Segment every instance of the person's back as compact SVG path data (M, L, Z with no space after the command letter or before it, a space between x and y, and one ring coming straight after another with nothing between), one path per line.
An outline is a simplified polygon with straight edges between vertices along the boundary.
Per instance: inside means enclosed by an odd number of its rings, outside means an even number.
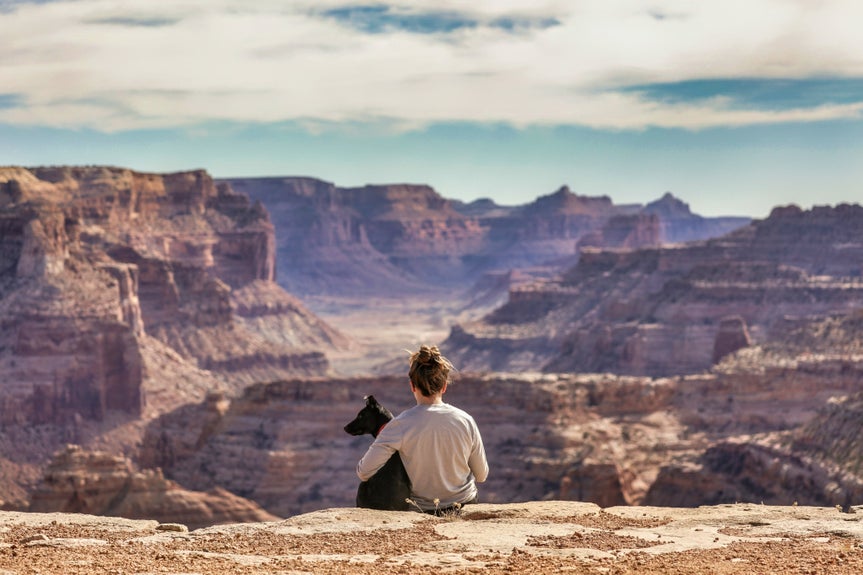
M423 511L435 511L475 502L477 497L476 483L486 481L488 466L481 436L473 418L464 411L443 402L441 398L447 387L450 364L435 347L422 346L411 358L410 380L417 405L401 414L384 427L357 467L357 474L363 482L370 477L387 461L394 451L399 452L412 484L412 502Z

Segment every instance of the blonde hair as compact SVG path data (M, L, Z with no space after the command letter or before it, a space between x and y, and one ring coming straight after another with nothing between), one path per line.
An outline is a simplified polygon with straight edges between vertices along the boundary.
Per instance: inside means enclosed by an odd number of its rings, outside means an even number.
M412 353L410 360L409 378L413 385L427 398L441 392L449 380L449 374L453 366L440 352L437 346L430 346L422 345L418 351Z

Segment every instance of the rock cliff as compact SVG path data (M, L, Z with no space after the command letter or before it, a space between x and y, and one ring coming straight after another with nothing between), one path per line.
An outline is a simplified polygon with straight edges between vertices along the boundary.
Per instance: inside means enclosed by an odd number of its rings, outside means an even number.
M308 292L392 295L403 290L452 289L468 278L484 279L476 300L490 306L504 285L510 288L508 303L479 321L456 326L444 349L461 371L446 400L471 412L480 424L493 469L480 500L491 503L574 499L608 507L625 504L694 505L740 502L853 506L862 495L859 444L863 373L860 314L863 208L776 209L770 217L717 239L667 246L672 219L681 238L693 214L670 195L649 206L614 206L608 198L584 198L564 189L517 208L450 202L426 186L370 186L346 190L312 179L271 179L236 182L272 199L289 225L274 230L263 208L202 172L154 175L113 168L0 169L0 498L7 509L85 501L90 509L118 509L127 487L141 496L122 505L177 511L175 521L195 524L202 517L251 517L260 511L281 516L353 504L357 482L353 467L370 442L341 431L371 392L395 413L409 407L405 377L330 377L324 351L344 346L347 341L273 281L277 269ZM83 455L95 492L75 490L76 477L59 468L43 482L51 453L70 442L102 454ZM579 262L562 273L508 270L554 259L572 261L577 243L583 247ZM563 543L543 538L538 547Z
M21 499L20 485L34 482L34 467L92 422L103 422L107 430L152 417L189 401L201 401L209 390L220 389L231 395L252 381L324 374L330 369L324 352L347 344L345 337L313 315L275 283L275 243L273 227L264 208L200 171L154 175L109 167L54 167L50 168L0 168L0 424L6 437L16 436L24 443L3 442L0 459L13 472L0 480L0 499ZM40 430L29 435L16 433L18 428ZM135 431L131 429L125 443L134 444Z
M731 216L706 218L692 212L689 205L668 192L659 199L646 205L640 212L644 214L658 216L660 223L660 239L662 243L682 243L722 236L735 229L740 228L749 223L749 219Z
M505 502L552 499L588 501L604 506L631 504L684 506L752 501L783 505L849 505L863 497L860 457L850 455L859 441L860 421L854 417L860 400L839 404L833 398L863 393L863 363L848 356L790 354L755 346L730 354L712 373L664 378L631 377L608 374L462 374L447 392L447 400L471 413L479 425L492 468L488 481L480 486L481 502ZM137 462L143 468L162 468L166 476L193 490L205 490L218 486L253 500L275 515L287 516L325 507L352 505L358 480L353 469L371 441L347 436L341 429L361 407L363 395L372 394L396 413L410 407L404 377L285 381L252 386L239 398L214 395L207 401L163 416L149 426ZM833 432L846 443L831 444Z
M435 288L458 292L468 290L482 275L535 266L563 260L573 262L577 257L576 242L593 231L592 245L638 246L718 235L745 224L746 218L701 218L690 213L687 206L669 195L650 206L616 205L607 197L580 196L565 187L522 206L500 206L487 199L468 204L446 199L428 186L398 184L343 188L313 178L235 178L225 182L263 203L272 215L278 238L279 282L290 291L303 295L345 295L392 296ZM643 210L644 220L621 217L635 216ZM613 218L605 233L598 232ZM676 210L665 207L670 204L677 206Z
M863 499L863 461L860 454L863 420L863 395L854 385L823 401L823 397L817 401L819 408L812 418L783 432L746 435L717 443L705 451L664 465L644 502L661 501L666 505L690 505L696 502L708 503L731 499L763 501L767 503L797 501L802 504L839 505L846 508ZM751 370L757 366L783 363L788 371L793 370L800 381L811 379L819 372L824 380L852 379L859 376L861 340L860 314L835 317L811 324L795 322L782 349L775 343L758 350L751 350L722 364L738 375L740 368ZM796 349L797 361L776 359L791 349ZM813 387L813 397L824 390Z
M660 376L704 371L730 351L747 343L767 343L788 318L824 317L833 313L849 313L859 308L863 285L859 278L863 245L858 240L863 221L863 207L844 205L804 211L794 207L775 209L771 216L720 238L672 246L616 250L583 248L578 264L556 278L511 289L507 303L480 320L456 326L444 346L449 356L466 370L494 370L543 369L550 372L612 372L624 374Z
M136 471L128 459L104 452L88 452L75 445L70 445L54 456L41 482L32 494L28 511L39 513L79 513L135 519L152 519L165 523L181 522L191 529L225 523L274 521L278 518L264 511L257 505L220 488L204 493L185 490L171 480L166 480L158 470Z
M661 242L662 235L660 218L656 214L639 213L611 217L599 230L586 234L576 243L579 251L587 247L602 248L627 248L631 249L652 246L658 246Z

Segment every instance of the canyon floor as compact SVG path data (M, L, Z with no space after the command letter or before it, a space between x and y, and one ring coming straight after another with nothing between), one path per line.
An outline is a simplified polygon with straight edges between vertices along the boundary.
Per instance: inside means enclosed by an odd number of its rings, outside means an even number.
M311 297L304 301L319 316L351 339L351 345L345 349L328 352L328 358L335 372L341 376L407 373L410 354L424 344L439 344L447 338L454 323L474 318L483 313L485 309L466 310L458 299L439 296L426 298L383 298L372 301L365 299Z
M618 507L603 509L588 503L549 501L512 504L481 504L466 507L458 517L438 517L412 512L390 512L345 508L326 509L277 522L222 525L189 531L182 525L96 516L0 512L0 574L145 574L220 574L224 573L333 574L425 573L546 574L567 572L595 574L695 573L732 574L769 573L816 574L858 574L863 572L863 508L770 507L758 504L738 504L696 508Z

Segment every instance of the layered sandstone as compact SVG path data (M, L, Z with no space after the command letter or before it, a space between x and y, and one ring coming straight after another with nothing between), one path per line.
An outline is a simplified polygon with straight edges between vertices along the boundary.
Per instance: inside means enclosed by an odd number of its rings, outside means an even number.
M233 393L252 381L324 374L330 369L324 352L349 344L345 337L319 319L275 283L275 235L265 209L200 171L153 175L113 167L54 167L50 168L0 168L0 424L6 435L19 437L22 442L2 446L0 465L11 472L0 478L0 499L17 501L51 453L90 424L104 426L105 433L203 399L213 389ZM114 446L134 444L136 429L129 429L129 438L113 440ZM90 429L85 435L94 441L101 433ZM17 428L39 430L29 435L16 433Z
M152 519L165 523L180 523L195 528L225 523L274 521L278 518L264 511L257 505L218 487L205 493L190 491L163 477L159 470L136 471L128 458L103 452L88 452L75 445L69 445L54 457L41 482L32 493L28 511L39 513L79 513L135 519Z
M713 373L660 378L589 374L461 374L446 394L447 401L469 411L479 423L492 469L487 482L480 486L482 502L507 502L546 499L572 499L607 506L624 504L695 505L755 501L784 505L846 505L862 495L859 459L814 456L819 452L830 453L829 425L817 448L805 449L800 442L819 428L820 411L840 396L863 393L863 362L823 355L789 354L755 346L728 356ZM355 466L371 439L348 437L341 429L362 406L364 396L371 393L395 413L410 407L403 377L330 380L298 380L256 385L234 400L217 394L206 402L163 416L149 427L137 464L144 468L162 468L167 476L192 489L203 490L218 486L253 500L275 515L286 516L326 507L352 505L356 490ZM840 453L851 453L859 435L859 423L849 411L833 420L847 422Z
M611 217L599 230L585 235L578 241L577 246L579 250L590 247L621 248L632 249L660 245L662 236L661 220L656 214L638 213Z
M188 360L233 382L252 379L241 375L245 364L272 365L274 375L324 373L327 363L320 350L346 343L342 337L281 291L273 281L275 272L274 232L265 210L201 171L159 175L114 168L6 168L0 174L3 190L3 278L2 319L9 342L2 360L15 364L18 387L33 379L35 388L53 387L52 398L71 380L90 380L90 388L63 392L70 396L92 396L91 401L73 406L85 416L98 417L105 409L122 408L134 413L142 410L141 342L145 333L166 343ZM266 323L294 322L292 340L273 340ZM33 363L33 377L20 377L22 364ZM42 418L53 416L39 408Z
M485 274L576 260L576 242L595 231L591 245L627 245L631 247L718 235L747 223L743 218L709 219L692 215L687 206L670 195L648 206L616 205L608 198L577 195L565 187L520 206L500 206L487 199L466 204L446 199L428 186L400 184L344 188L312 178L234 178L225 182L267 205L277 231L280 283L300 295L363 296L387 297L444 288L449 297L461 296ZM468 293L465 297L469 300L476 294ZM598 232L609 223L604 233Z
M552 372L580 372L609 371L625 374L658 376L705 371L729 352L749 343L768 343L788 318L824 317L834 313L849 313L859 308L863 287L859 277L863 245L858 240L863 223L863 207L845 205L804 211L793 207L774 210L770 217L718 239L663 247L609 250L583 249L578 264L557 278L511 289L508 302L481 320L456 326L444 348L463 370L541 369Z
M229 179L232 186L265 204L277 225L279 281L291 291L300 294L334 293L344 295L367 295L424 290L424 281L452 278L459 270L459 257L477 250L483 239L483 232L475 221L461 216L441 197L428 186L404 185L339 188L329 183L307 178Z
M749 223L747 218L730 216L706 218L692 212L689 205L678 198L667 192L659 199L646 205L640 213L658 216L660 223L660 238L662 243L682 243L701 240L713 237L718 237Z

